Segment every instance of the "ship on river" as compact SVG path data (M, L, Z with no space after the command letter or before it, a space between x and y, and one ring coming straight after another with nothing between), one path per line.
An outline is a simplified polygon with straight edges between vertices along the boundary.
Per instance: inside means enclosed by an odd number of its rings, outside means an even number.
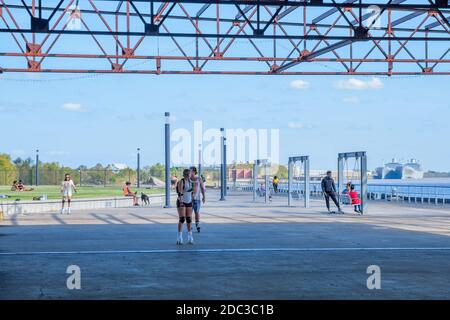
M424 171L420 163L416 159L412 159L406 162L407 163L402 163L396 159L392 159L392 162L386 163L383 167L379 167L375 169L375 173L374 178L379 179L404 179L402 180L411 179L422 179L424 175Z

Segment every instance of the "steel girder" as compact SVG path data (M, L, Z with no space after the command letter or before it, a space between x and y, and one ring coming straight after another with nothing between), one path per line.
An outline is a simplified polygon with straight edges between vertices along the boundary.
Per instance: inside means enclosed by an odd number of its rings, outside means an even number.
M0 72L103 73L172 74L306 75L415 75L450 74L449 62L450 40L450 9L447 1L418 1L414 4L405 0L298 0L294 1L274 0L202 0L172 1L124 0L120 1L108 0L0 0Z

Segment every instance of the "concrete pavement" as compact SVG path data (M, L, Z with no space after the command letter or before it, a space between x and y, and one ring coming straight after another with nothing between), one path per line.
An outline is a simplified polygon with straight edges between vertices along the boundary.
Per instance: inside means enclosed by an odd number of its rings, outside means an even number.
M216 201L218 195L210 194L208 203L204 208L202 233L195 235L195 245L175 246L177 210L158 207L95 210L74 212L69 216L52 213L9 216L0 226L0 299L6 299L289 299L450 299L450 209L438 206L402 206L386 203L371 203L369 214L365 216L347 215L326 215L322 201L313 201L311 208L286 207L286 199L277 198L269 205L251 202L251 194L231 194L225 202ZM66 270L69 265L78 265L81 270L81 290L68 290L66 286ZM366 272L368 265L378 265L381 270L381 290L368 290L366 283L369 276Z

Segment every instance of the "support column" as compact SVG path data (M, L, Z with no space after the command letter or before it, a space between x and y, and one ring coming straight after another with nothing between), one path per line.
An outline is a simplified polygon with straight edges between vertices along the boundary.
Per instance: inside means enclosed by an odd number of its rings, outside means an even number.
M309 208L310 206L310 170L309 157L306 157L304 160L304 206L305 208Z
M137 148L137 188L140 188L140 148Z
M368 191L367 184L367 157L364 153L364 155L360 157L361 165L360 163L361 173L361 182L360 180L361 186L361 211L363 214L368 212L367 199L368 199L367 195Z
M264 163L264 171L265 189L265 203L267 204L269 201L270 188L269 181L268 168L269 164L266 160Z
M254 164L253 165L253 201L255 202L257 197L258 179L257 181L258 170L259 160L255 160Z
M36 156L35 173L35 185L38 186L39 186L39 177L40 179L39 174L39 151L37 148L36 152Z
M224 128L220 128L221 136L221 161L220 180L220 190L221 192L220 201L224 201L225 199L225 157L224 153L225 149L225 143Z
M341 191L343 190L344 178L344 159L343 157L339 155L338 158L338 174L337 172L338 180L338 188L337 192L339 204L341 201Z
M292 183L293 167L294 163L291 158L289 158L288 165L288 206L291 206L292 200Z
M224 186L224 195L226 198L227 194L227 183L228 179L227 160L227 138L225 137L223 138L224 142L223 150L224 164L224 176L223 180Z
M170 190L171 186L170 167L170 114L169 112L165 112L165 120L166 118L165 127L165 204L164 208L170 208Z

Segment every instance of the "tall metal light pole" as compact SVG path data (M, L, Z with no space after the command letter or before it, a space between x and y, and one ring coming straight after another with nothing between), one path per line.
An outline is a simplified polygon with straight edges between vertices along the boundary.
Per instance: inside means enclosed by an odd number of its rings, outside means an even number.
M221 136L221 161L220 180L221 194L220 201L224 201L225 199L225 153L224 155L225 147L225 139L224 128L220 128Z
M36 152L36 156L35 173L35 183L37 187L39 184L39 149L37 149Z
M165 127L165 204L164 208L170 208L170 189L171 185L170 176L170 114L169 112L165 112L165 120L166 118Z
M224 195L226 198L227 194L227 182L228 178L227 161L227 140L226 136L224 136L223 141L223 149L224 167L224 175L223 179L224 187Z
M140 148L137 148L137 188L140 188Z

